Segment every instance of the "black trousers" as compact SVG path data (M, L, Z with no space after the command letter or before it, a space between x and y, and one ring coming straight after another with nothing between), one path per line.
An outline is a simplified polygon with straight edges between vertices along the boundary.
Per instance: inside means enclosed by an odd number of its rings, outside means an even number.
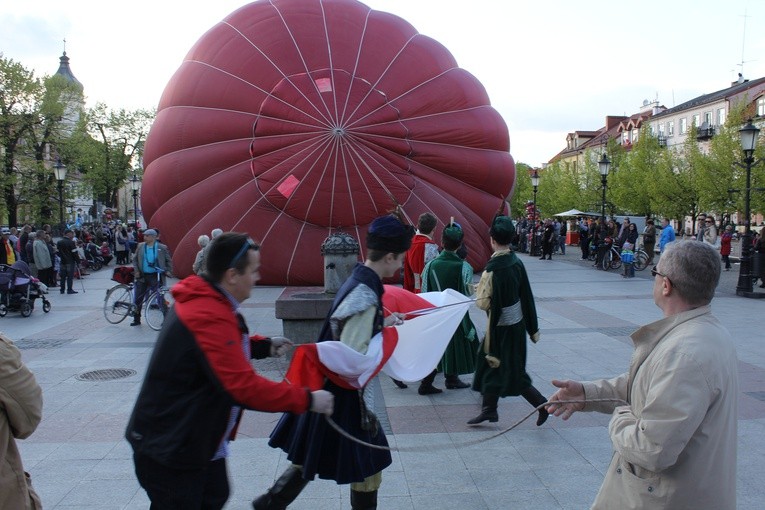
M176 469L160 464L145 456L134 454L135 471L140 485L146 491L151 503L150 510L220 510L225 504L229 496L229 485L227 477L225 458L209 462L203 469Z

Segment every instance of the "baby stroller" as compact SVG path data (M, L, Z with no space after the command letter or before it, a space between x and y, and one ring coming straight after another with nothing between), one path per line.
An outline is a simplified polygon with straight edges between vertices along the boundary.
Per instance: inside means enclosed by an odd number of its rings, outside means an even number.
M46 286L31 275L30 267L24 261L18 261L11 265L0 264L0 317L4 317L9 311L19 311L23 317L29 317L34 309L35 300L40 298L43 304L43 312L48 313L51 308L51 304L45 296L48 290Z

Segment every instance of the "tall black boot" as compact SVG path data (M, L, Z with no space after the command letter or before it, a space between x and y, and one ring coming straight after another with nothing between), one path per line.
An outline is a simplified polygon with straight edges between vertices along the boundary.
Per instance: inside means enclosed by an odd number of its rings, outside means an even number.
M498 417L497 408L499 397L498 395L483 394L481 414L467 422L468 425L477 425L487 420L491 423L498 422Z
M140 308L139 310L135 312L133 316L133 320L130 325L131 326L136 326L141 325L141 317Z
M286 510L288 505L293 502L308 483L302 476L302 471L298 468L294 466L290 466L275 482L273 486L264 494L252 501L252 506L254 510Z
M536 407L547 402L547 400L535 387L531 386L525 390L520 395L527 400L532 406ZM543 407L538 410L539 415L536 423L539 427L548 419L549 414Z
M363 492L351 490L350 495L351 506L352 510L377 510L377 490L369 492Z
M422 379L419 387L418 392L421 395L426 395L442 393L442 390L433 386L433 382L436 376L437 372L435 368L429 375Z

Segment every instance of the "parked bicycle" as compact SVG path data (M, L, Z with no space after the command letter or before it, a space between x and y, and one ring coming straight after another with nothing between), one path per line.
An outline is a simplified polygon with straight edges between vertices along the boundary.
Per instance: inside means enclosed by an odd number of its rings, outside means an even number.
M623 262L621 258L621 252L619 247L612 243L608 252L604 255L601 264L602 270L617 269L621 268ZM633 264L636 271L643 271L648 266L649 254L640 247L634 254ZM591 243L588 258L592 262L596 261L597 253L597 247Z
M616 244L612 244L607 254L603 257L602 266L603 270L614 269L620 269L623 263L621 256L621 249ZM641 247L634 252L633 266L636 271L643 271L647 266L647 262L649 258L648 254Z
M129 316L134 316L137 310L135 303L134 280L133 268L128 266L122 266L114 269L112 280L117 281L117 285L107 290L104 303L104 314L107 321L113 324L118 324ZM157 331L161 329L164 319L173 303L171 293L161 283L161 274L157 272L157 282L148 290L143 306L143 316L146 322L152 329Z

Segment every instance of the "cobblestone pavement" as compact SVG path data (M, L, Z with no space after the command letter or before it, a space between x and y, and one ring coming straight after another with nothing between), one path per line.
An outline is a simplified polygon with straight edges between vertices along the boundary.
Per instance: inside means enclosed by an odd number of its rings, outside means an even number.
M587 509L598 489L612 452L607 432L608 415L579 414L567 422L552 418L538 429L530 419L515 430L480 444L467 444L509 427L531 410L522 398L501 399L499 424L471 429L464 423L479 411L479 396L470 390L449 390L435 396L418 396L415 383L401 391L385 376L375 382L379 396L377 406L392 445L418 451L393 452L394 464L384 472L379 509L501 509L516 508ZM122 435L157 334L146 327L107 324L101 311L105 290L112 285L109 268L86 277L78 295L51 294L52 310L48 315L36 309L29 319L13 313L0 320L0 329L17 341L44 391L44 418L37 432L20 443L22 456L47 509L146 509L150 505L134 476L130 450ZM554 255L551 262L520 254L529 272L540 315L541 343L529 346L528 370L541 392L550 395L552 378L586 379L613 376L626 369L633 349L628 335L639 326L661 317L651 298L652 281L647 270L626 281L617 271L597 271L579 259L579 250L570 246L566 256ZM761 326L765 301L735 297L738 265L724 273L712 308L736 339L739 357L740 395L738 470L738 508L761 508L765 493L761 481L765 460L765 342ZM265 441L279 415L246 412L229 464L232 493L227 509L249 509L249 501L268 487L287 465L285 455L268 447ZM274 318L274 302L283 288L257 287L243 309L252 330L266 335L281 333L281 323ZM311 483L290 509L349 509L348 487L324 480ZM104 369L129 369L136 373L116 380L94 381L77 379L79 374ZM254 366L267 377L281 378L287 365L285 360L267 360ZM485 317L477 310L470 311L480 329L485 327ZM441 375L435 385L444 387Z

